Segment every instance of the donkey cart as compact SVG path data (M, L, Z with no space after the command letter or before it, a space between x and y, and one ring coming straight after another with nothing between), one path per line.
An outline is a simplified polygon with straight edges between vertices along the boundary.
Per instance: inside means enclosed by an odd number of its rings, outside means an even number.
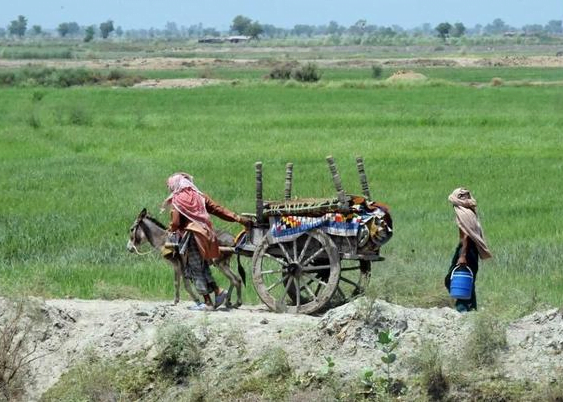
M271 310L282 312L312 314L343 303L363 293L370 280L371 263L384 260L379 253L380 249L392 236L392 222L387 206L371 200L362 157L356 159L363 195L353 195L345 193L333 158L329 156L327 160L338 197L327 199L292 199L291 194L293 166L290 162L286 166L284 201L264 201L262 194L262 162L255 163L256 181L256 214L247 214L255 217L253 227L240 238L235 248L236 253L252 258L252 269L253 283L260 298Z

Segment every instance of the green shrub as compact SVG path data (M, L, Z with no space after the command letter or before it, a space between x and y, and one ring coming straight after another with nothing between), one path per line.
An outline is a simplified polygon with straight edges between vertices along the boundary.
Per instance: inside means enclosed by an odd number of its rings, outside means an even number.
M157 337L157 344L158 352L156 358L158 368L164 375L173 379L178 383L182 383L189 377L195 374L203 365L201 349L197 340L191 329L185 325L170 325L162 330Z
M292 78L297 81L304 82L315 82L319 81L322 75L315 63L307 63L306 65L295 68L292 71Z
M0 319L0 400L20 400L25 386L24 382L28 372L30 363L37 358L36 349L38 341L32 337L33 331L42 324L43 318L39 305L25 299L2 301Z
M377 79L381 78L383 72L383 68L381 65L377 64L373 65L372 64L371 71L372 78Z
M421 383L428 395L433 400L442 400L448 393L450 386L450 381L443 371L443 365L440 353L436 344L430 342L426 342L421 349L411 360L411 366L414 372L419 375Z
M45 402L106 401L115 401L138 400L143 394L146 387L155 381L151 368L143 364L143 360L136 357L122 357L115 359L109 359L98 356L93 352L87 351L83 360L62 375L58 382L43 395L41 400Z
M77 105L70 109L69 114L68 123L72 125L81 126L86 126L91 125L92 119L89 113L82 107Z
M16 75L14 72L8 71L0 71L0 85L6 86L10 86L14 84L16 81Z
M297 67L299 63L293 62L289 62L284 64L275 66L268 75L268 78L272 79L276 79L287 80L291 78L293 69Z
M27 122L29 126L35 129L39 128L41 126L41 122L39 117L39 113L36 111L31 111L27 117Z

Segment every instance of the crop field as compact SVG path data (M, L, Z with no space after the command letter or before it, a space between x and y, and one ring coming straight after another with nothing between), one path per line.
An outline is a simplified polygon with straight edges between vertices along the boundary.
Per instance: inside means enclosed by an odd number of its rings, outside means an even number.
M150 89L101 87L43 88L33 86L0 89L0 294L52 297L173 299L173 272L157 252L142 257L126 252L129 227L143 206L165 224L169 216L159 213L159 205L167 195L165 181L173 171L191 172L197 185L220 203L238 212L255 212L254 161L264 163L264 194L267 199L282 199L285 162L294 162L294 196L330 197L335 194L324 157L334 155L347 192L360 193L354 157L363 156L374 197L390 206L396 231L392 240L381 249L386 261L373 264L370 293L394 302L423 307L444 306L449 300L442 282L458 238L448 194L459 185L469 187L478 201L480 218L495 258L482 263L477 284L480 307L497 311L505 317L519 316L545 305L563 306L563 274L560 261L563 245L560 189L563 171L563 92L557 82L563 80L563 69L538 68L413 69L431 78L428 82L396 85L375 85L368 69L326 69L319 84L264 82L268 69L213 69L211 76L237 81L190 89ZM145 78L198 77L199 68L179 71L144 71ZM244 295L246 303L259 301L249 282ZM215 220L217 226L236 234L242 227ZM501 77L507 85L488 85L494 77ZM241 260L250 279L250 259ZM546 85L525 84L542 80ZM213 274L225 284L217 270ZM393 72L384 70L384 79Z

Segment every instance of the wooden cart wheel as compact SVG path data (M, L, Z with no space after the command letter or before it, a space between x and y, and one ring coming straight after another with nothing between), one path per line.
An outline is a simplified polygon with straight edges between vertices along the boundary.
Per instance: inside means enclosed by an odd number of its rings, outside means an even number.
M260 298L272 311L311 314L323 308L330 300L337 288L340 275L340 261L338 252L334 243L327 234L319 230L312 230L289 242L271 243L267 235L256 249L253 256L253 283Z

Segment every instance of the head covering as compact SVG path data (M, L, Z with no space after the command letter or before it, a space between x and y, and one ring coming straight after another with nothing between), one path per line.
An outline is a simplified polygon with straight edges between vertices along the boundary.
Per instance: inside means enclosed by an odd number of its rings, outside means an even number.
M211 229L211 222L205 206L205 198L202 192L197 188L193 182L193 177L186 173L180 172L172 175L168 178L167 183L168 188L171 193L163 202L162 209L171 206L177 210L183 215L192 221L200 224L206 228Z
M456 216L456 222L459 228L472 239L478 248L479 256L483 259L491 258L492 255L487 246L480 223L477 216L476 210L477 204L476 200L472 197L470 191L464 188L457 188L449 195L448 199L453 205Z

